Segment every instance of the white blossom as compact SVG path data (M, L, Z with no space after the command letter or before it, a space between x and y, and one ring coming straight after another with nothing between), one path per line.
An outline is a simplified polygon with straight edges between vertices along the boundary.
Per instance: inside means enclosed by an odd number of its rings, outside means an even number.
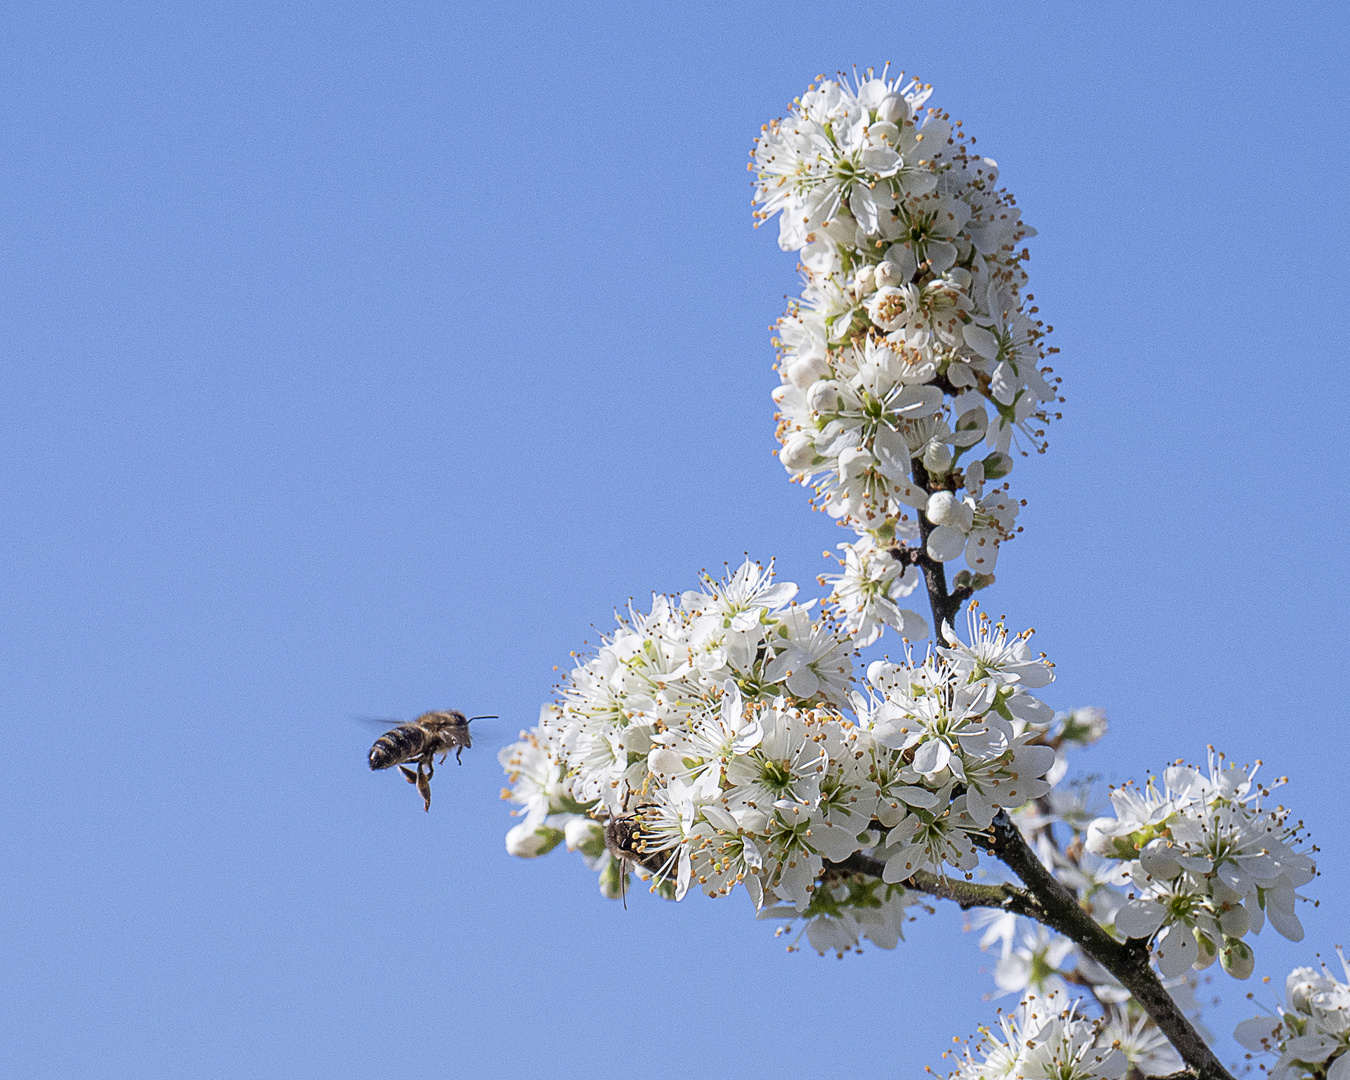
M1338 947L1345 982L1338 979L1324 966L1295 968L1286 979L1284 1003L1276 1015L1251 1018L1238 1023L1234 1038L1249 1051L1248 1057L1258 1054L1279 1055L1275 1063L1266 1067L1272 1080L1350 1080L1350 974L1350 966Z
M1095 819L1087 831L1087 849L1099 855L1122 860L1115 877L1131 888L1114 918L1115 928L1125 936L1154 939L1155 954L1164 975L1175 976L1221 959L1226 971L1245 979L1253 970L1252 948L1242 940L1249 932L1258 933L1267 918L1280 934L1297 942L1304 934L1294 909L1297 888L1310 882L1317 872L1310 856L1295 847L1303 841L1297 826L1288 824L1288 809L1265 810L1262 804L1271 791L1255 783L1256 769L1242 770L1211 751L1208 772L1178 764L1164 771L1161 788L1152 777L1142 790L1130 785L1111 792L1116 817Z
M1120 1080L1129 1065L1124 1054L1110 1045L1100 1045L1101 1024L1079 1014L1077 1001L1069 1002L1063 992L1055 991L1043 996L1028 994L1015 1013L999 1016L999 1031L981 1027L981 1039L966 1047L957 1069L950 1074L951 1080Z
M842 624L854 636L857 646L865 647L877 642L887 625L906 639L921 640L929 634L927 622L914 610L900 607L897 601L909 596L918 587L920 576L916 566L904 567L884 549L879 549L871 535L863 535L856 542L837 545L844 554L842 574L824 575L821 580L833 586L830 601L839 613Z

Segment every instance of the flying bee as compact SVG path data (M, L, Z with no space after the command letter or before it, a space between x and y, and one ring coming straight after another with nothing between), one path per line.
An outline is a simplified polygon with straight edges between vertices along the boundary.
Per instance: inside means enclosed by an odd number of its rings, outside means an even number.
M434 757L439 754L443 763L450 749L455 749L458 763L463 749L471 747L470 720L495 719L495 715L468 718L458 710L426 712L411 722L399 725L378 738L369 752L369 762L371 770L381 770L397 765L406 780L415 786L424 799L425 810L429 811L431 798L430 781L434 773ZM416 769L410 768L405 762L416 762Z

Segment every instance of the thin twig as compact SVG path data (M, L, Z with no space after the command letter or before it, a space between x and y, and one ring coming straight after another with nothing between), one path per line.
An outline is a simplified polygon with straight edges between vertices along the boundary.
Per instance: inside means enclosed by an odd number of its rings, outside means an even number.
M1039 919L1040 909L1032 896L1010 884L985 885L953 880L924 871L919 871L899 883L909 890L925 893L939 899L953 900L963 910L979 907L1009 911L1035 919ZM885 861L857 852L842 862L826 864L833 869L881 878L885 867Z

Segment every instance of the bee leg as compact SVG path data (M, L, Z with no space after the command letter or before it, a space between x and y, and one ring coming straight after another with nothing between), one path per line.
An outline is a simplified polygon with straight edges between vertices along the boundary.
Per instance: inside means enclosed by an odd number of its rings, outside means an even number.
M421 762L419 762L417 773L417 786L419 793L424 797L424 810L429 812L431 800L431 793L430 786L431 772L423 772L423 767Z
M457 747L457 763L462 765L462 761L461 757L463 748L463 745Z
M409 784L416 784L418 781L418 774L406 765L400 765L399 769Z

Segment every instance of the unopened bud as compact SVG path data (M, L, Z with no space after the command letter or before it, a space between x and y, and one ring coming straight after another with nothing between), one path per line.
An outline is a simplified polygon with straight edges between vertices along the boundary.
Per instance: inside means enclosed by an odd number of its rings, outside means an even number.
M785 365L784 372L789 382L805 391L828 372L828 364L823 356L811 354L797 356Z
M807 402L812 411L819 413L829 413L834 411L837 407L839 399L838 386L833 380L820 380L813 384L807 392Z
M1225 937L1220 955L1222 967L1231 975L1238 979L1246 979L1251 975L1254 969L1254 956L1251 949L1244 943L1232 937Z
M992 480L1003 478L1012 471L1013 460L1010 455L996 451L985 457L982 461L985 479Z
M780 462L789 470L798 471L809 466L816 456L816 449L810 436L801 432L791 435L779 453Z
M874 280L876 287L895 286L901 283L901 275L897 266L893 262L885 261L877 266L873 272Z
M881 99L876 108L876 116L878 120L898 124L910 118L910 112L909 105L901 95L892 93Z
M506 849L510 855L526 858L536 857L547 853L564 840L564 831L535 823L526 820L509 829L505 838Z
M930 440L923 453L923 464L930 474L944 474L949 471L952 461L952 452L946 444L937 440Z

